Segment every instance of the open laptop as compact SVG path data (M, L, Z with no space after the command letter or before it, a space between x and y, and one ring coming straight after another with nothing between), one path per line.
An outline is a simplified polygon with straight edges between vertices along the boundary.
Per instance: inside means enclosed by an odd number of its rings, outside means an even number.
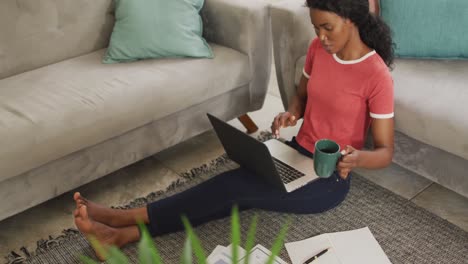
M207 114L210 121L227 154L230 158L241 166L262 178L269 183L288 192L291 192L308 183L319 178L314 171L313 160L308 157L301 154L296 150L289 146L275 139L269 140L263 143L257 140L210 114Z

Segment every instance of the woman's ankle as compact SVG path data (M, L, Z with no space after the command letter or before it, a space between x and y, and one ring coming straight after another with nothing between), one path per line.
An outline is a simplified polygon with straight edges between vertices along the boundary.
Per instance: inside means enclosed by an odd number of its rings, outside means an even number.
M139 241L141 236L138 227L139 226L133 225L124 227L118 228L116 228L117 232L117 237L116 246L120 248L127 244Z
M113 212L108 215L109 217L108 219L109 225L116 227L125 227L129 226L136 225L140 222L147 224L149 223L148 217L146 212L146 208L137 208L133 209L111 209L112 211Z

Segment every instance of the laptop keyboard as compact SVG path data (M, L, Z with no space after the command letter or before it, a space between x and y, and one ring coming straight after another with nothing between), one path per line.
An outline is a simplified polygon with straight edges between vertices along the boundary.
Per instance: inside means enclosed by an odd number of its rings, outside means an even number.
M287 184L303 176L305 176L305 174L288 165L281 161L273 157L273 160L277 170L284 184Z

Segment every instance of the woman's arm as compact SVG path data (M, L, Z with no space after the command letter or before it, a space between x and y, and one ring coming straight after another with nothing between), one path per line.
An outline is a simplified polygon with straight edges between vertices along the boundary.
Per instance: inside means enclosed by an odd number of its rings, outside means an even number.
M374 144L374 150L370 151L361 151L359 161L357 165L360 167L370 169L376 169L385 167L391 164L393 156L394 146L394 118L388 119L373 119L371 127Z
M302 118L304 114L307 100L307 88L308 78L304 76L304 73L301 77L300 81L299 86L296 93L292 98L290 102L288 107L288 111L298 119Z
M291 99L287 111L279 114L275 117L272 123L271 128L273 134L278 138L279 136L279 129L290 126L294 126L297 124L297 120L303 117L305 111L305 107L307 100L307 88L308 78L302 75L299 86L297 90L295 95Z
M339 173L342 178L346 178L351 170L356 167L371 169L376 169L386 167L392 162L394 147L394 121L393 117L388 119L372 119L371 130L374 142L374 149L369 151L363 150L357 150L350 146L347 146L342 160L338 163L337 168Z

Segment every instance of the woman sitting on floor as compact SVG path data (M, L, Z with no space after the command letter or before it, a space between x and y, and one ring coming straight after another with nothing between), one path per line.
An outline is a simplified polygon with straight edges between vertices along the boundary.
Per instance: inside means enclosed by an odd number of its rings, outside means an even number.
M75 223L79 230L87 236L92 235L105 245L121 246L139 240L140 236L136 221L144 221L153 236L183 230L181 215L186 215L194 226L216 219L229 216L233 205L237 204L240 210L255 208L274 211L300 214L321 213L338 205L346 198L350 185L350 171L357 167L373 169L385 167L391 163L393 152L393 82L388 69L393 61L392 41L388 26L381 20L370 13L368 0L307 0L311 20L317 35L309 47L303 73L297 93L291 100L288 111L276 116L271 127L274 135L279 136L280 128L296 125L298 119L303 118L303 124L298 134L288 144L303 154L313 156L315 141L325 138L336 140L344 151L344 155L337 165L337 171L331 177L318 179L289 194L271 187L241 168L223 173L179 194L152 203L142 208L123 210L104 207L87 200L78 193L73 194L77 207L74 213ZM367 130L371 128L375 148L371 151L362 150Z

